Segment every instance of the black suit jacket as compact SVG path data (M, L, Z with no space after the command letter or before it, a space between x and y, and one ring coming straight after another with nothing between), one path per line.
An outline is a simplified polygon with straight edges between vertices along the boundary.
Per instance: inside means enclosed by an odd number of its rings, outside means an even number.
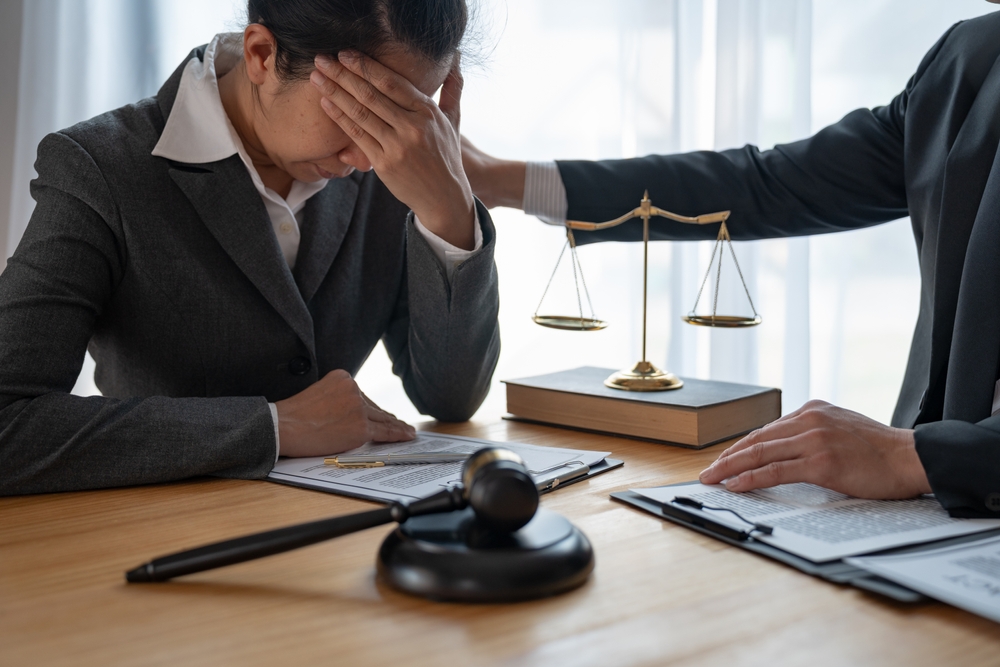
M678 213L694 215L722 209L733 210L729 228L734 239L757 239L818 234L858 228L911 216L922 280L920 308L903 384L892 422L897 427L916 428L917 449L938 499L954 515L1000 517L1000 417L990 418L994 386L1000 372L1000 28L1000 12L954 25L925 57L906 89L887 106L855 111L808 139L762 152L752 146L732 150L598 162L559 162L569 201L568 218L595 221L613 218L634 207L647 187L652 201ZM713 239L718 227L687 226L656 218L650 222L652 239ZM578 242L641 239L640 221L597 233L577 234Z
M238 155L208 164L178 164L152 154L177 95L183 64L156 95L44 138L39 147L32 193L38 203L24 236L0 278L0 495L79 489L166 481L204 474L248 478L265 477L275 462L275 436L268 403L298 393L334 369L358 370L381 337L415 407L442 420L470 418L487 393L499 350L497 277L493 259L495 231L487 211L479 204L484 247L458 266L451 281L401 204L372 172L333 180L305 204L301 243L294 271L284 261L261 198ZM97 363L96 379L104 397L69 396L88 346Z

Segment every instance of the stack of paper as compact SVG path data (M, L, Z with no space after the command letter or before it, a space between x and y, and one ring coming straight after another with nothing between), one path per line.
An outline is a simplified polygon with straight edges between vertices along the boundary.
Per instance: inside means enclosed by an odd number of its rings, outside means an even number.
M280 459L268 476L268 480L367 499L383 501L407 501L425 497L460 481L462 463L396 465L374 468L341 468L324 464L323 457L314 458ZM537 446L519 443L501 443L455 436L420 432L415 440L402 443L370 444L343 454L411 454L421 452L446 452L471 453L484 447L500 446L516 453L523 458L536 482L541 486L578 468L588 467L590 474L619 465L617 461L609 465L605 460L610 453Z

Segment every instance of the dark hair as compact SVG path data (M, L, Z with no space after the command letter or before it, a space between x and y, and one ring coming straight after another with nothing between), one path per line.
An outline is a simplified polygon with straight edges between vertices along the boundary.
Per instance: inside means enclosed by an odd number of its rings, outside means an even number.
M469 15L465 0L247 0L248 23L257 23L269 28L277 43L275 58L277 75L284 79L304 79L313 68L314 57L318 55L336 56L341 50L355 50L376 58L392 45L398 45L435 63L441 63L457 51L465 33Z

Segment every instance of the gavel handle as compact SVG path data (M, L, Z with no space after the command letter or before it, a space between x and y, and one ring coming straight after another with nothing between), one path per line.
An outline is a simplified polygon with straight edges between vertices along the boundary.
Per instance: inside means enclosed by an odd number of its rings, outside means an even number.
M288 551L395 521L401 522L412 516L449 511L462 508L466 505L460 488L446 490L408 505L395 503L387 507L354 514L315 521L240 537L157 558L126 573L126 580L131 583L164 581L180 576L264 557Z

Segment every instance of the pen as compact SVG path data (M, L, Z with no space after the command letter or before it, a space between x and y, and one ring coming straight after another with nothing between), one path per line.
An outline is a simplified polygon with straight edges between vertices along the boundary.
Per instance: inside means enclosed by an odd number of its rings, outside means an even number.
M422 453L400 454L358 455L348 455L328 458L324 459L324 465L334 465L341 468L361 468L380 467L390 465L431 464L444 463L463 462L469 457L469 453L453 452L426 452Z
M539 484L538 488L540 492L552 491L559 486L570 482L589 473L590 467L586 465L574 467L572 469L546 482Z

